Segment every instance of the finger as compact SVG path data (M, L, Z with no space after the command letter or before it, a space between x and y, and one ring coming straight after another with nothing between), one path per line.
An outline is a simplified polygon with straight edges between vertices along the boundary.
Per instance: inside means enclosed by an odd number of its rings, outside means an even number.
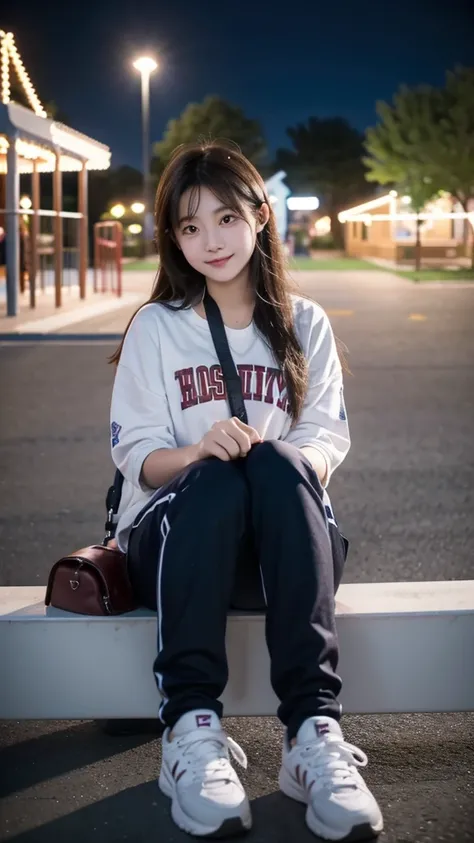
M235 448L231 445L229 445L229 439L235 440L235 436L229 437L228 432L228 428L230 424L230 420L224 420L214 424L208 434L212 439L214 441L218 442L221 446L231 450L230 456L233 458L239 454L235 453ZM236 443L238 448L240 446Z
M262 441L260 435L256 429L247 424L246 424L236 417L232 417L231 421L235 423L237 427L248 435L252 444Z
M209 453L214 456L223 461L230 461L231 458L225 448L219 444L215 441L211 440L206 446Z
M250 437L248 434L241 431L240 434L241 439L239 445L240 443L240 451L242 456L246 456L249 452L251 450L252 444Z
M228 453L230 457L234 459L240 456L240 446L225 430L221 429L222 430L215 431L214 435L213 440L223 447Z
M222 429L236 441L239 447L241 455L244 456L248 453L251 447L251 442L247 431L242 430L235 422L233 418L228 420L227 420Z
M258 431L253 428L250 429L249 438L252 445L255 444L262 442L263 440L261 436L258 432Z

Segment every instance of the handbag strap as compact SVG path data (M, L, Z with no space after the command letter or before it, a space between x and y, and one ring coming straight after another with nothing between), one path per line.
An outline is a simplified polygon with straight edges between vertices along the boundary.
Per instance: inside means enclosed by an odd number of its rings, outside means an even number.
M109 540L114 537L116 525L114 521L114 516L118 511L120 503L124 478L121 472L117 468L114 478L113 485L109 487L106 499L107 518L105 525L105 536L102 545L107 546Z
M216 302L210 295L206 287L206 291L203 301L210 331L221 367L227 390L227 396L232 414L247 425L248 421L242 390L241 380L232 357L220 309Z
M228 400L232 414L247 425L248 421L242 390L241 380L231 354L221 313L217 304L206 290L203 302L209 327L226 386ZM109 488L106 499L107 519L105 526L105 536L103 544L107 545L108 541L115 536L115 526L114 517L118 511L124 478L117 468L114 479L113 485Z

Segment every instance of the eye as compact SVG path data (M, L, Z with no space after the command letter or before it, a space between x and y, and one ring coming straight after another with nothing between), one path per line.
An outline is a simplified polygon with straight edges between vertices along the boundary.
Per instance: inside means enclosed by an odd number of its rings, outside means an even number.
M231 214L226 214L223 218L222 216L221 222L223 222L227 225L229 224L236 219L235 215Z
M197 231L197 227L191 224L182 229L182 233L185 234L193 234Z

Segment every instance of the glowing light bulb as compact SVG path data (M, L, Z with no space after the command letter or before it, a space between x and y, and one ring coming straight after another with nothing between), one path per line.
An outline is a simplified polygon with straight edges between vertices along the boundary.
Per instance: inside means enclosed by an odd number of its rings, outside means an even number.
M142 73L151 73L157 69L158 65L156 61L152 58L148 56L144 56L137 59L133 64L134 67Z
M124 216L125 212L125 207L121 204L115 204L110 210L111 215L115 218L118 219Z

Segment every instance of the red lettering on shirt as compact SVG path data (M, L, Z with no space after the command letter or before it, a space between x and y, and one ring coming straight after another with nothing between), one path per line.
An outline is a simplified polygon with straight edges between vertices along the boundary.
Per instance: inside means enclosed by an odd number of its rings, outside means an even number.
M221 368L219 365L212 365L209 370L209 375L210 391L214 400L225 400L227 393Z
M209 369L205 366L199 366L196 370L196 375L199 397L199 403L206 403L212 400L213 396L212 396L209 384Z
M227 390L220 365L207 366L202 365L195 368L191 367L175 371L175 380L178 381L181 393L181 409L184 410L194 406L212 401L225 400L227 396ZM243 398L247 401L263 401L268 404L276 404L282 411L287 412L288 402L283 374L278 368L249 364L239 364L237 367L241 382Z
M181 409L184 410L189 408L198 404L198 397L194 377L194 369L190 367L175 372L175 379L178 380L181 391L182 400L181 405Z
M280 370L271 367L267 367L266 372L265 386L266 388L265 399L265 403L272 404L274 403L274 399L273 390L275 381Z
M279 391L279 398L277 402L277 407L281 409L286 412L288 404L288 401L286 393L286 389L284 381L283 374L278 370L277 379L277 383Z
M243 364L237 366L237 367L241 381L243 398L245 400L251 400L252 396L251 389L252 374L254 366L250 364Z

